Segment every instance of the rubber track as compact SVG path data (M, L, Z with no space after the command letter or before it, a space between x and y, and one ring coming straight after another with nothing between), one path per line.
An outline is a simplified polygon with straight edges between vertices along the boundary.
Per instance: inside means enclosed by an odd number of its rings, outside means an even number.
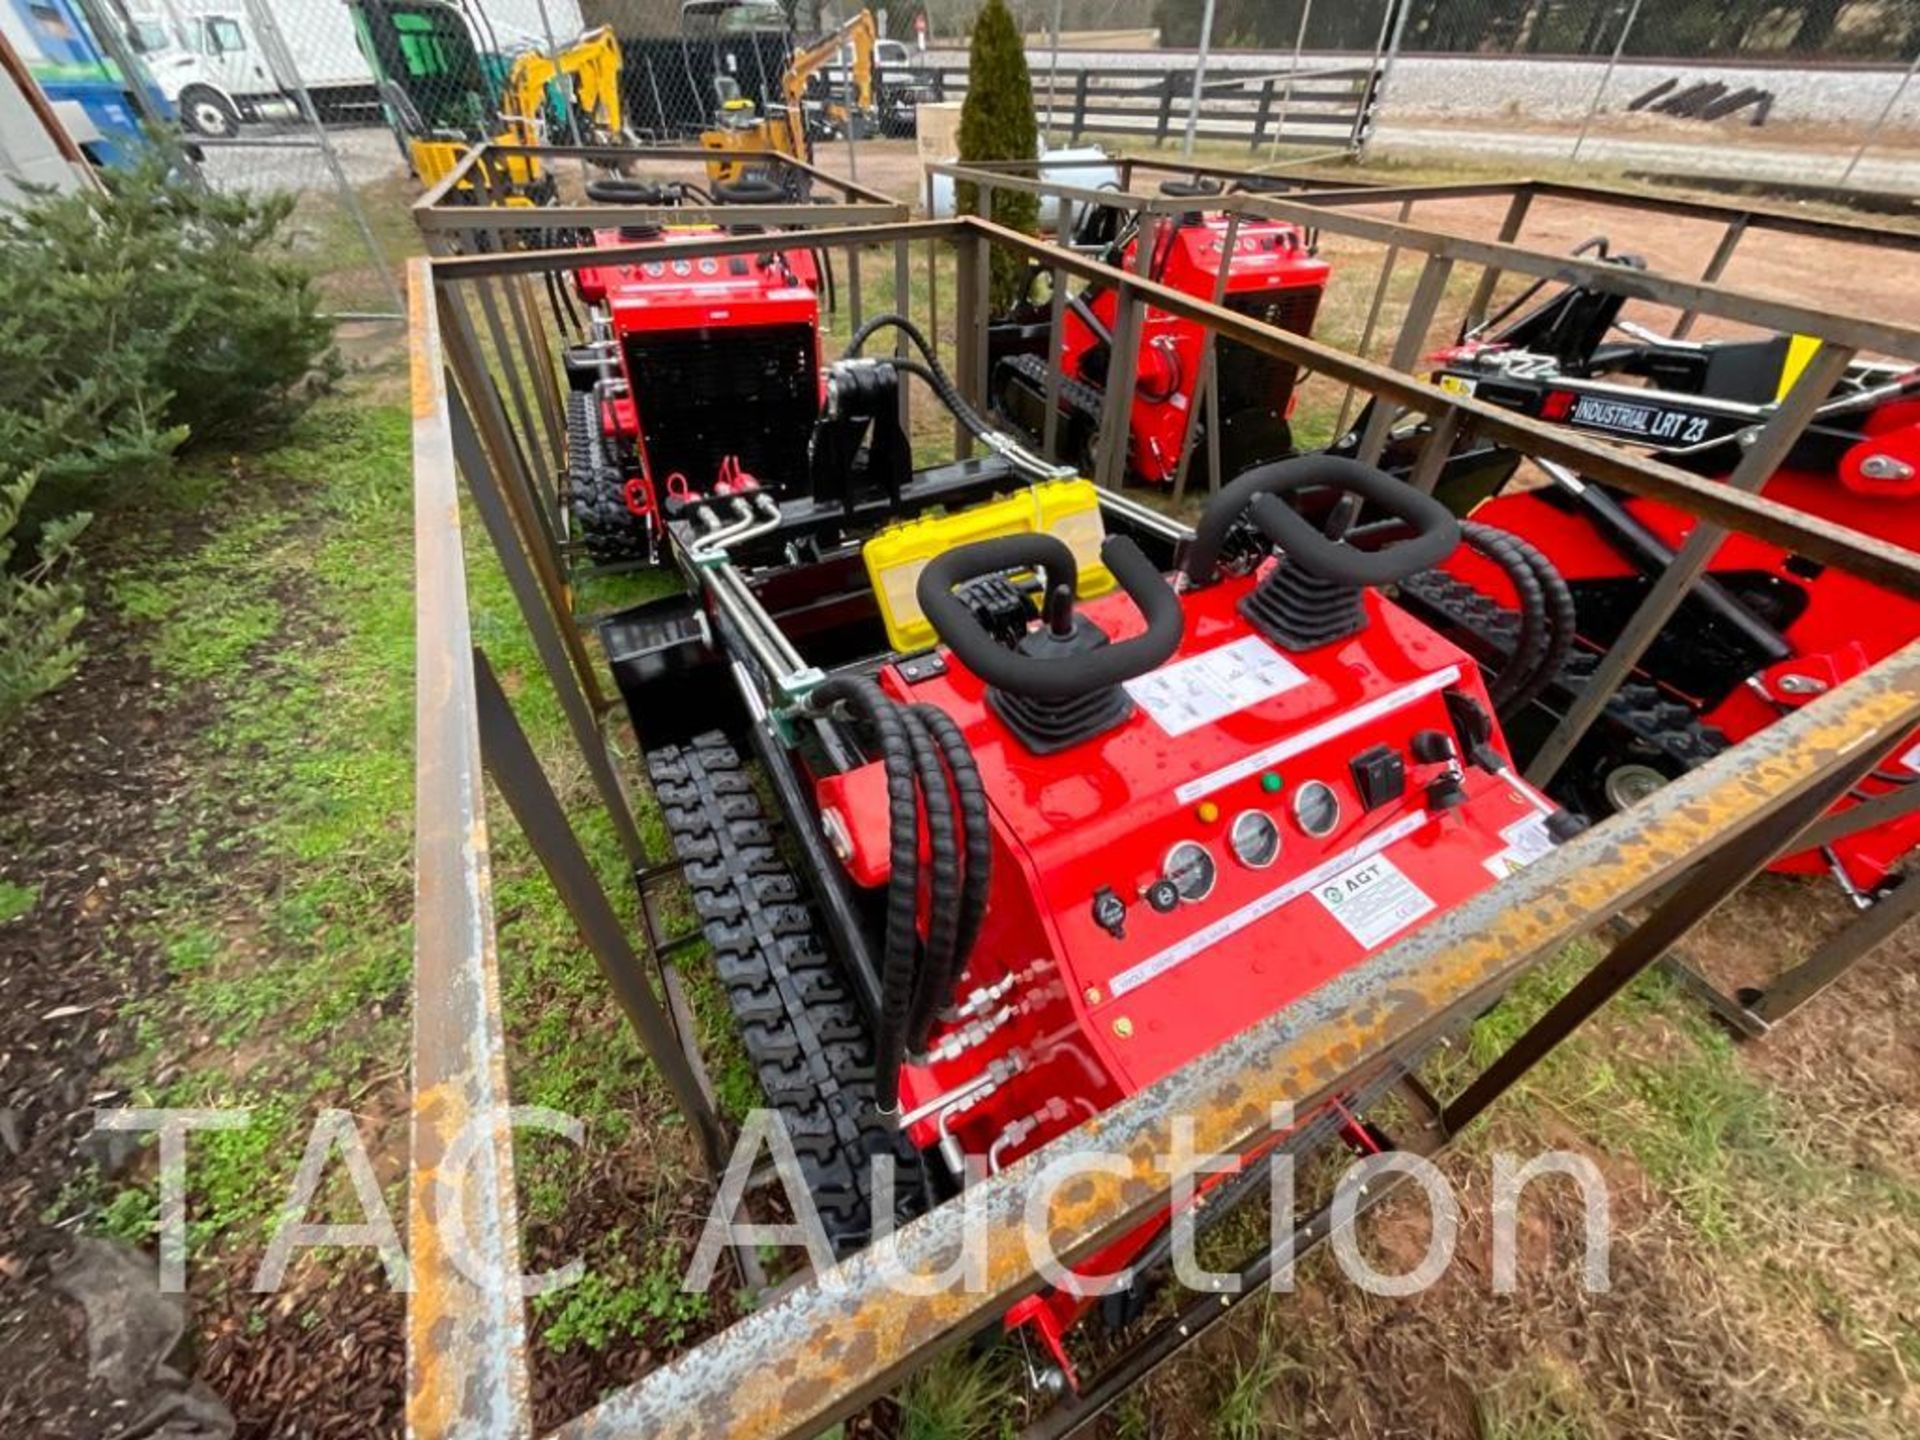
M575 391L567 395L568 499L573 536L584 544L591 560L608 563L648 557L645 532L625 503L623 481L618 468L605 461L600 434L596 398L591 392Z
M1432 570L1411 577L1400 584L1400 595L1428 619L1473 639L1468 647L1482 663L1497 666L1510 658L1518 641L1519 615L1448 572ZM1666 697L1651 683L1626 683L1608 702L1605 713L1609 721L1689 770L1729 747L1730 741L1720 729L1702 724L1692 707ZM1577 649L1570 653L1553 685L1563 701L1582 690L1600 657L1592 651Z
M870 1156L890 1151L896 1159L897 1219L904 1220L924 1209L924 1162L903 1135L881 1124L874 1110L873 1047L868 1021L826 945L802 883L782 857L748 770L723 734L708 731L682 747L663 747L647 755L649 773L719 978L765 1097L786 1123L808 1187L836 1256L862 1248L872 1235Z
M1064 375L1059 376L1058 395L1066 410L1094 425L1098 425L1103 403L1103 393L1099 388ZM1048 365L1046 359L1040 355L1022 354L1007 357L1000 361L996 369L1003 368L1014 376L1032 386L1035 397L1044 404Z

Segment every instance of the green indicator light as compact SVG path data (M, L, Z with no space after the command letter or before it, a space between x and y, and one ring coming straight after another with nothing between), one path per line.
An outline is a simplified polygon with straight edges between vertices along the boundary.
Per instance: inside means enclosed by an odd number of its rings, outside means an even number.
M1268 793L1278 793L1283 788L1284 780L1280 774L1269 770L1261 776L1261 787Z

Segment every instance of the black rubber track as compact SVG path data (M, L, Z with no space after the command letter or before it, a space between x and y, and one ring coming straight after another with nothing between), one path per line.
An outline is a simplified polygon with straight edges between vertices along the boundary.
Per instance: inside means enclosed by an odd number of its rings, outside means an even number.
M1468 650L1480 663L1496 670L1510 663L1519 641L1520 616L1472 586L1441 570L1432 570L1409 578L1398 586L1399 602ZM1722 730L1703 724L1690 706L1665 696L1651 683L1634 682L1622 686L1605 707L1604 718L1616 735L1646 747L1667 758L1680 771L1690 770L1727 748L1730 742ZM1584 688L1599 657L1591 651L1574 649L1545 688L1545 694L1561 705Z
M683 746L661 748L647 755L648 770L722 986L766 1100L783 1118L828 1238L839 1256L860 1249L872 1235L870 1156L890 1152L896 1161L896 1219L905 1220L925 1209L926 1189L923 1161L902 1135L881 1123L875 1111L872 1035L866 1018L828 947L803 884L784 859L747 767L724 735L709 731Z
M568 501L574 539L583 543L591 560L601 563L614 563L649 556L645 529L625 504L623 476L606 455L598 420L596 398L591 392L579 391L567 395Z

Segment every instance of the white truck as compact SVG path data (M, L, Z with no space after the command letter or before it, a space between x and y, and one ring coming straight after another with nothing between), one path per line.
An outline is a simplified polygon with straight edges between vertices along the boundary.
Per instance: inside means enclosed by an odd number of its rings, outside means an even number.
M130 40L142 53L156 83L178 109L185 125L199 135L232 138L244 122L286 120L297 115L291 95L304 83L323 122L380 124L379 100L373 74L360 51L346 0L166 0L124 0ZM482 49L506 52L547 44L541 0L484 0L484 11L465 5ZM585 28L577 0L543 0L553 37L564 46ZM292 74L275 64L276 50L254 17L262 12L282 37Z

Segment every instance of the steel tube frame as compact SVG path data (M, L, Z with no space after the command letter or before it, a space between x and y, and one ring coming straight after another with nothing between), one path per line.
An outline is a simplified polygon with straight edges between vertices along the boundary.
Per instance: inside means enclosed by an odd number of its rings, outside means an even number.
M1212 197L1209 206L1253 217L1279 220L1448 260L1572 284L1683 310L1695 309L1780 333L1809 333L1857 348L1920 362L1920 332L1865 316L1793 304L1700 281L1636 270L1570 256L1546 254L1503 242L1479 240L1374 217L1346 213L1344 206L1433 197L1430 193L1380 190L1318 198L1313 202L1247 193ZM1192 208L1193 200L1097 190L998 171L991 178L995 185L1082 202L1117 206L1140 213L1173 213ZM971 167L941 163L927 167L933 173L977 183L982 176Z
M968 1192L969 1204L988 1216L986 1292L901 1298L878 1283L883 1258L913 1271L951 1255L961 1206L944 1206L839 1268L832 1289L813 1279L557 1431L558 1435L817 1435L1039 1285L1017 1218L1033 1198L1068 1264L1159 1207L1170 1179L1151 1163L1170 1150L1172 1117L1191 1117L1196 1150L1243 1154L1265 1139L1270 1100L1310 1109L1362 1064L1412 1050L1474 1013L1564 942L1665 891L1651 922L1607 976L1664 951L1728 884L1787 847L1889 746L1920 722L1920 643L1795 712L1165 1080L1049 1146ZM487 889L477 727L452 475L459 397L445 384L440 341L431 297L477 283L647 257L734 254L767 243L762 235L597 250L487 254L414 262L416 459L421 540L420 907L417 1022L413 1191L415 1286L409 1304L409 1423L418 1436L528 1435L524 1319L506 1294L473 1295L447 1274L444 1105L504 1116L503 1055ZM976 218L822 231L807 238L820 247L928 242L963 248L962 291L983 281L988 246L1007 248L1068 275L1128 289L1130 302L1193 319L1223 338L1355 384L1381 399L1482 433L1684 510L1909 593L1920 593L1920 557L1764 500L1514 415ZM482 1236L495 1275L515 1274L510 1138L497 1118L490 1149L456 1179L493 1218ZM1083 1170L1069 1193L1038 1193L1041 1168L1094 1150L1128 1156L1129 1175ZM529 562L516 593L532 624L547 599ZM472 372L478 344L470 329L451 343ZM957 327L961 342L984 331L977 305ZM524 530L501 524L496 539L537 549ZM1560 1016L1583 1019L1601 980ZM492 458L469 423L467 449Z

